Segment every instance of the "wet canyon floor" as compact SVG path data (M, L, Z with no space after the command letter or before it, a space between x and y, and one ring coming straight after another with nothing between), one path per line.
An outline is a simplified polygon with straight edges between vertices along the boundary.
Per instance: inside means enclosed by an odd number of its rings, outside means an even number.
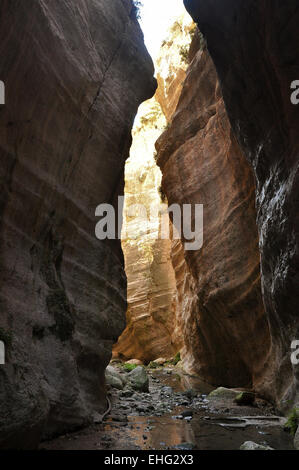
M150 382L150 393L138 393L111 389L109 395L112 407L111 411L103 423L88 428L41 444L40 449L51 450L238 450L245 441L252 441L256 443L269 446L277 450L294 450L292 437L283 430L283 419L276 415L273 407L262 400L257 400L255 406L238 406L231 400L210 400L206 397L213 388L195 378L178 372L175 368L168 367L148 371Z

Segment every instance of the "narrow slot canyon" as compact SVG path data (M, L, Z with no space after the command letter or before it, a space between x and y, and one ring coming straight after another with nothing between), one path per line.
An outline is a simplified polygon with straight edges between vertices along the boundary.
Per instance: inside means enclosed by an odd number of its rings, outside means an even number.
M6 102L0 105L1 193L0 384L0 449L131 451L276 450L299 450L299 426L298 207L298 155L299 107L292 98L293 83L299 79L298 10L296 1L275 2L251 0L174 0L167 0L157 15L158 0L85 0L52 2L29 0L30 8L18 0L2 0L0 7L0 77ZM194 209L200 206L204 213L200 226ZM186 227L187 207L191 208L190 226ZM190 248L193 239L202 241L200 247Z

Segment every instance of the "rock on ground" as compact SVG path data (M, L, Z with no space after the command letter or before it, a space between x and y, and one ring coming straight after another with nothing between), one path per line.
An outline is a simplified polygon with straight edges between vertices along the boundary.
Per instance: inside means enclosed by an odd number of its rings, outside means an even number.
M263 450L261 451L270 450L274 450L274 449L268 446L261 445L253 442L251 441L246 441L245 443L241 445L240 450Z
M105 372L106 384L107 384L119 390L123 390L123 389L127 382L124 376L123 376L115 369L111 366L108 366Z
M138 367L128 374L128 378L133 388L137 391L149 393L149 379L146 371L144 367L138 366Z

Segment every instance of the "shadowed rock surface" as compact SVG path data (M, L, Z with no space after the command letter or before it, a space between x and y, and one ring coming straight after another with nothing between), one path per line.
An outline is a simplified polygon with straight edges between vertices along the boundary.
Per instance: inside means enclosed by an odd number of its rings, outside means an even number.
M271 331L271 355L267 365L267 376L264 381L263 392L283 406L298 401L298 367L292 367L290 360L290 342L299 337L298 304L299 267L298 168L298 153L299 107L291 104L291 82L299 78L299 55L298 2L294 0L250 0L239 2L231 0L184 0L185 5L207 39L208 48L217 69L229 118L238 141L253 169L256 180L257 221L259 233L259 245L261 258L262 292Z
M6 86L6 106L0 109L0 135L1 223L0 227L1 249L0 259L1 293L0 339L6 343L7 364L0 369L0 447L35 447L42 434L47 436L73 429L91 421L95 412L102 413L106 408L104 372L111 356L112 346L125 326L126 296L126 279L123 267L123 258L119 242L101 242L95 239L95 208L102 203L116 203L118 195L123 193L123 172L131 141L131 128L139 104L153 95L156 86L153 77L153 66L143 43L143 37L131 1L82 0L78 3L70 0L48 2L44 0L2 0L0 7L0 62L1 78Z
M269 349L269 333L261 296L258 242L254 201L254 180L251 170L234 137L227 117L214 66L207 51L199 48L188 70L178 105L170 127L157 141L158 160L163 176L162 186L170 204L204 204L204 245L201 251L187 251L182 255L180 243L173 246L173 262L176 274L180 304L179 316L184 342L182 357L185 369L190 373L197 373L206 381L212 384L232 387L257 385L262 374Z

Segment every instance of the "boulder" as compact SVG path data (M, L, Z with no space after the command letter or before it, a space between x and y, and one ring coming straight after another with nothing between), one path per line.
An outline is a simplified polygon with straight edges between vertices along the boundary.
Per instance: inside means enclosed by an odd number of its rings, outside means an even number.
M208 396L209 399L236 399L236 397L242 393L241 391L230 389L223 387L219 387L210 393Z
M294 442L294 446L296 450L299 450L299 426L295 435Z
M125 378L114 368L112 366L108 366L105 372L106 382L106 384L110 385L110 386L119 390L123 390L124 386L125 386L126 382Z
M251 392L243 391L236 396L234 401L239 405L249 405L247 406L253 405L253 404L255 400L255 394Z
M167 359L163 358L159 358L155 360L154 359L153 363L161 366L165 364L167 361Z
M262 451L269 450L274 450L274 449L268 446L261 445L251 441L246 441L240 446L240 450L264 450Z
M148 391L149 393L149 379L146 371L143 367L139 366L138 367L128 374L129 380L134 390L147 393Z

